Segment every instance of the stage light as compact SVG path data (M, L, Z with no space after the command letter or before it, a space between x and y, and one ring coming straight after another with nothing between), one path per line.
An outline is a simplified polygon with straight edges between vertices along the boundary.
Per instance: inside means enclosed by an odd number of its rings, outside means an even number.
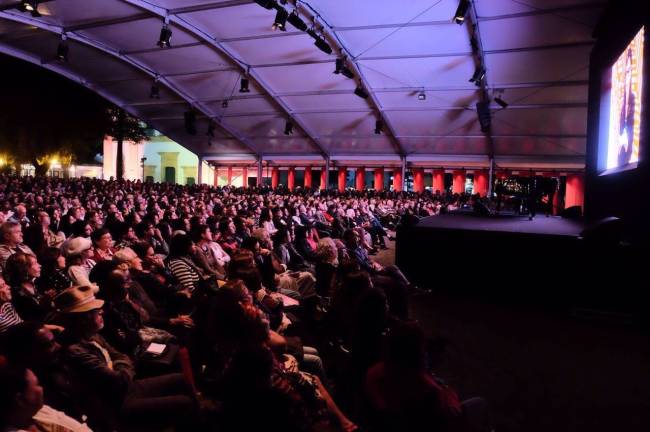
M270 10L276 6L276 2L273 0L255 0L255 3L265 8Z
M424 91L420 91L418 94L418 100L420 100L421 101L426 100L426 93Z
M214 138L215 134L215 126L213 122L210 122L208 126L208 129L206 135L210 138Z
M377 135L381 134L383 127L383 121L381 120L376 120L376 124L374 132Z
M355 88L354 93L354 94L364 99L367 99L369 96L369 94L365 91L361 85L359 85Z
M332 53L332 49L330 45L321 37L318 37L315 41L314 45L327 54L331 54Z
M58 61L67 62L68 58L69 48L66 41L65 36L62 36L62 40L58 44L56 57Z
M476 105L477 113L481 129L481 132L486 133L490 131L491 125L491 115L489 107L489 102L478 102Z
M208 137L207 145L211 147L212 145L212 140L209 138Z
M184 113L184 122L186 133L190 135L196 135L197 132L196 127L196 113L192 110L191 110Z
M273 24L271 28L275 31L276 30L286 31L286 24L288 17L288 12L283 8L281 7L277 9L277 11L276 16Z
M474 82L478 87L485 76L486 71L484 67L482 65L478 65L480 66L477 66L473 75L472 78L470 78L469 82Z
M494 98L494 101L504 109L508 107L508 103L505 101L499 96L498 96Z
M341 74L347 77L347 78L354 79L354 73L345 65L345 61L341 58L337 58L336 61L336 65L335 69L334 74Z
M167 23L164 23L161 29L158 43L156 44L161 48L167 48L171 47L171 42L172 32Z
M465 21L465 15L466 15L469 8L469 1L467 0L460 0L459 4L453 19L454 22L460 25Z
M18 9L23 12L30 12L33 17L41 17L41 15L38 11L38 5L39 1L37 0L23 0L18 4Z
M150 92L150 98L153 99L160 99L160 89L157 83L157 81L153 81L155 82L151 85Z
M307 24L302 20L298 14L297 10L294 10L289 16L287 20L292 25L297 29L301 31L307 31Z
M285 125L284 134L285 135L292 135L293 133L293 125L291 121L289 120L288 119Z
M242 93L248 93L250 92L249 85L249 80L246 78L241 78L239 92Z
M222 108L228 108L229 103L227 99L226 99L222 101Z

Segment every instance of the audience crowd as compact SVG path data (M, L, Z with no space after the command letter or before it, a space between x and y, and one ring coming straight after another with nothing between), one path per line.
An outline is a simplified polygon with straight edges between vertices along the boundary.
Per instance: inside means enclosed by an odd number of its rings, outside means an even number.
M370 430L483 431L488 423L475 414L485 411L478 400L461 402L456 392L432 373L429 345L420 326L409 317L409 299L422 293L393 265L384 266L371 258L390 241L389 231L413 217L432 215L466 204L471 198L464 196L378 192L287 191L258 188L236 189L135 182L0 176L0 425L4 431L236 430L327 431Z

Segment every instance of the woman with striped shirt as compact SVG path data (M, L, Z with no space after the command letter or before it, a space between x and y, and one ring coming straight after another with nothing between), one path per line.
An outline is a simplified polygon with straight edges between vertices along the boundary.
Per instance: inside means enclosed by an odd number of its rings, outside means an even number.
M22 322L23 321L18 314L11 302L12 296L10 287L0 275L0 333L2 333L9 328Z
M199 283L203 278L203 274L199 268L193 261L191 256L194 246L190 237L186 234L176 234L172 239L170 245L170 252L167 258L167 264L171 273L181 286L182 290L189 295L198 287Z

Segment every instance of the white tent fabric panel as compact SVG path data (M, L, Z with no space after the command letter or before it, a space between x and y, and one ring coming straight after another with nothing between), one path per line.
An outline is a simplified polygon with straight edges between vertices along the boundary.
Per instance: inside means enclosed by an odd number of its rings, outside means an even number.
M346 155L355 154L365 155L378 154L388 154L395 151L389 138L384 136L372 137L365 136L339 137L326 138L323 140L329 150L334 153Z
M199 155L233 155L268 156L306 154L320 158L341 155L367 155L387 161L411 155L495 156L528 155L534 161L570 155L585 159L588 65L592 42L591 35L604 1L584 0L472 0L486 70L485 95L469 81L480 61L473 55L468 26L451 23L459 0L354 0L311 0L298 2L298 11L303 20L329 43L334 53L327 55L315 46L313 38L288 24L286 32L271 30L276 10L267 10L250 0L42 0L37 18L10 7L16 2L0 0L0 50L59 72L104 95ZM492 129L487 135L481 132L475 105L484 97L499 96L510 105L504 109L492 101ZM156 45L165 16L172 31L171 48L161 49ZM68 35L69 61L64 63L54 60L61 33ZM191 107L197 114L197 135L188 135L182 116ZM342 57L355 79L334 73L336 57ZM150 99L149 90L155 77L159 78L160 99ZM250 93L239 93L240 78L248 77ZM363 100L352 93L359 84L370 97ZM211 145L206 134L210 121L217 126ZM377 119L383 119L382 135L373 134ZM293 122L293 135L284 136L285 122ZM289 13L295 9L295 2L290 0L283 6Z
M443 154L466 155L485 155L488 151L488 146L486 138L481 135L475 135L459 136L450 134L449 136L441 136L429 137L425 136L417 137L399 137L404 144L408 151L417 154Z

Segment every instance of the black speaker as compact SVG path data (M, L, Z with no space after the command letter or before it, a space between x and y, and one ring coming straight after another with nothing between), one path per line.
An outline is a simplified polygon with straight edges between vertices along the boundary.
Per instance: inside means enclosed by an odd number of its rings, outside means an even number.
M197 134L196 123L196 113L193 111L187 111L184 115L184 123L186 132L190 135L195 135Z
M583 239L586 242L603 245L608 244L617 244L622 240L624 229L622 220L616 217L608 217L599 220L583 230L580 235Z
M489 132L491 125L491 115L489 107L489 102L478 102L476 105L477 113L481 129L481 131L485 133Z
M560 214L561 218L572 219L580 219L582 216L582 207L580 206L574 206L564 209Z
M473 206L473 210L475 215L480 216L488 216L492 215L490 210L484 203L480 201L476 201Z

